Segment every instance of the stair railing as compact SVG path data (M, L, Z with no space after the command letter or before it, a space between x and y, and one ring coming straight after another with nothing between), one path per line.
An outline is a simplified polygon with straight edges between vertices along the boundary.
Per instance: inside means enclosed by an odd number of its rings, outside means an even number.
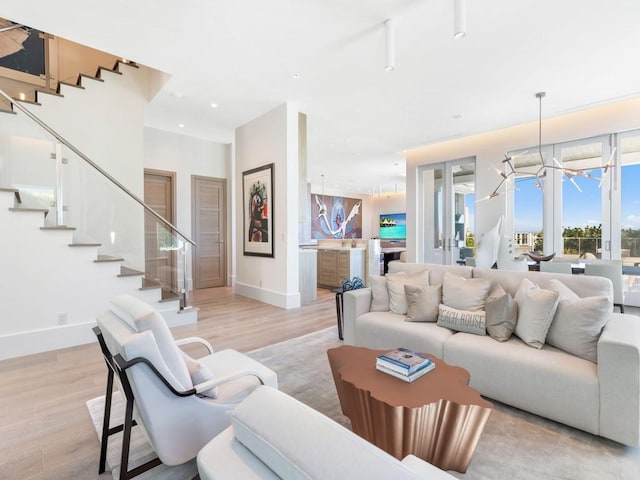
M188 295L190 287L191 272L188 259L189 257L187 249L189 245L195 247L196 243L169 221L155 211L141 199L56 131L36 115L0 88L0 96L6 99L12 105L56 140L55 152L52 156L56 162L56 179L54 192L55 216L56 226L60 227L64 225L65 198L64 191L63 169L67 159L63 159L62 149L63 145L81 159L94 170L143 208L144 216L150 216L170 232L177 234L184 242L169 238L160 238L159 241L164 244L157 248L166 252L179 251L179 255L183 257L182 284L179 288L180 298L180 310L191 308ZM162 230L158 229L159 236L162 236ZM169 259L169 263L177 259Z

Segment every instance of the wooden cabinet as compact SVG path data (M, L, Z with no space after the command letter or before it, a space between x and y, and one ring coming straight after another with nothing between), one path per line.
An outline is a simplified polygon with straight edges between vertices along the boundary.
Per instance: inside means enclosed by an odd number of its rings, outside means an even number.
M355 276L362 278L364 282L364 249L360 248L346 248L344 249L318 249L317 257L318 285L331 288L337 288L342 286L342 280L345 278L351 279Z

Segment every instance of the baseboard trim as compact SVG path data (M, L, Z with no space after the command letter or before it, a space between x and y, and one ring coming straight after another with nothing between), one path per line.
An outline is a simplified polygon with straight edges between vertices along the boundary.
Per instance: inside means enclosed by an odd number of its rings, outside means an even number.
M236 293L258 301L286 309L297 308L301 307L301 297L299 292L292 294L285 294L257 287L239 282L236 282L235 287Z
M81 323L56 326L48 328L5 335L0 336L0 360L13 358L65 348L96 342L96 338L92 331L92 327L96 325L95 321Z

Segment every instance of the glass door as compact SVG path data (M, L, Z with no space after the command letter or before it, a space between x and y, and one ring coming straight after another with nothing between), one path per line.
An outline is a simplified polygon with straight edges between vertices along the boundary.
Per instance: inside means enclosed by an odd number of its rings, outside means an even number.
M418 262L448 264L464 263L464 257L473 255L473 243L475 200L475 159L462 159L439 164L421 167L419 175L421 198L419 212L419 229Z
M611 153L608 136L561 144L555 147L554 163L564 169L555 171L556 176L560 177L561 186L560 191L561 198L556 203L562 205L561 215L556 216L555 232L557 236L556 243L559 247L556 254L578 258L592 255L599 258L608 259L619 255L616 248L612 248L611 196L613 169L607 169L606 175L602 168L609 160Z

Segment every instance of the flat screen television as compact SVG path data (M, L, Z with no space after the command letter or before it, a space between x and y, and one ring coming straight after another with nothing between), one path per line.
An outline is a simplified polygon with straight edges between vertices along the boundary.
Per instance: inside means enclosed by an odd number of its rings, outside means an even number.
M406 213L395 213L393 214L381 214L379 222L380 239L387 240L406 240Z

